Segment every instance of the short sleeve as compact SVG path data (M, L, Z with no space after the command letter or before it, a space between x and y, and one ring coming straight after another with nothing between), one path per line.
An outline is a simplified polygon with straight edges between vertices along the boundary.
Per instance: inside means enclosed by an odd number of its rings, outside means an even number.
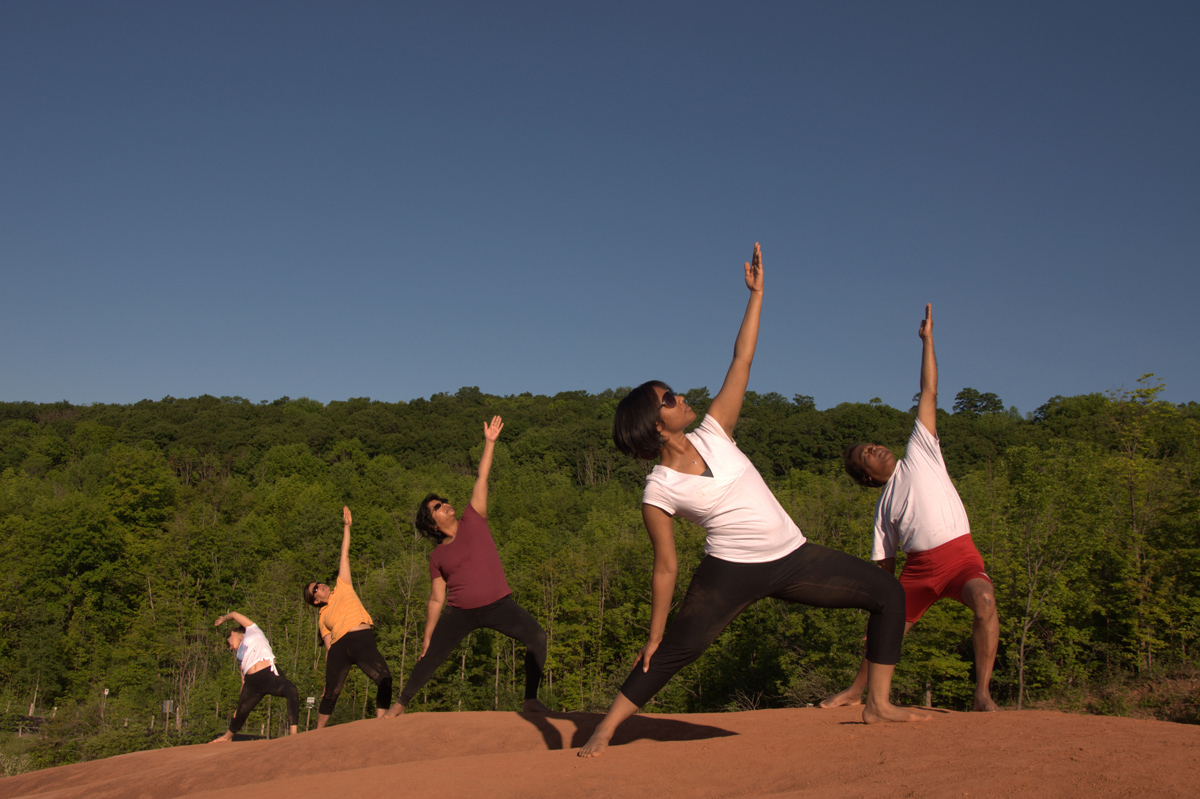
M648 504L661 509L673 517L676 511L676 504L674 498L669 490L652 476L647 480L642 499L643 504Z

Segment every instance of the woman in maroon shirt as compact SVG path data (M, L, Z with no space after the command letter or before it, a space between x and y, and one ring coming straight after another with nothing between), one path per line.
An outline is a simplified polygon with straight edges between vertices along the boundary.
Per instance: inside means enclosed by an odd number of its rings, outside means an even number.
M413 698L466 635L481 627L494 629L526 645L524 712L549 712L537 697L547 652L547 636L531 614L514 601L486 519L488 482L496 441L503 427L502 417L496 416L484 428L485 443L470 502L460 518L446 499L434 494L428 495L418 508L415 525L422 534L438 542L430 557L431 588L422 653L400 695L399 704L401 714Z

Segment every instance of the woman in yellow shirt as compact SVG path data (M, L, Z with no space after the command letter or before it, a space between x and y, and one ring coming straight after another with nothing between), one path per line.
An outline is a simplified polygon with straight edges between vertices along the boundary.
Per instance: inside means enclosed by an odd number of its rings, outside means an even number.
M377 686L376 717L392 715L392 675L376 644L371 617L353 590L349 560L350 533L352 522L351 509L343 507L344 529L338 576L334 587L315 581L306 586L304 594L306 602L320 609L318 626L320 636L327 650L326 681L319 709L317 729L324 727L333 711L351 667L356 664Z

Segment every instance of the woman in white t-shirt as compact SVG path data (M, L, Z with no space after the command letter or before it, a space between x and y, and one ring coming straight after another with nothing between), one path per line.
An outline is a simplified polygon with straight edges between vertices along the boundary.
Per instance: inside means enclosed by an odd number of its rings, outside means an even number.
M637 387L618 404L612 436L618 449L636 458L660 461L647 478L642 514L654 551L650 637L609 711L578 755L588 757L601 755L618 726L661 689L677 671L697 659L735 617L756 601L769 596L821 607L867 609L871 614L868 628L870 683L863 718L866 722L924 720L927 715L890 704L889 696L892 673L899 658L904 626L905 596L896 579L858 558L809 542L779 504L759 474L731 438L742 405L757 340L763 293L761 253L756 243L752 261L743 266L750 297L735 344L734 357L721 388L701 425L693 433L684 432L697 419L694 410L665 384L654 380ZM706 528L706 555L696 570L680 610L668 629L667 620L678 569L672 518L677 515Z
M278 696L286 699L290 735L298 732L299 702L298 692L294 684L284 677L276 664L273 651L264 633L252 620L237 612L231 612L218 617L214 624L218 627L228 620L235 620L239 625L226 635L227 647L236 654L241 674L242 686L237 707L225 734L210 743L230 742L241 728L249 714L264 696Z

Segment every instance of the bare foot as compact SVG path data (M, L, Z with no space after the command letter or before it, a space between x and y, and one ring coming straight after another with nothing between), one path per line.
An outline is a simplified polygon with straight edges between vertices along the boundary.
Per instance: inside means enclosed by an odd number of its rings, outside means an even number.
M233 740L234 734L227 731L225 734L208 743L213 744L229 742Z
M989 693L981 695L977 694L975 698L973 712L993 712L1000 711L1000 707L993 701Z
M862 705L862 688L856 690L853 686L820 702L818 707L825 708L829 708Z
M396 703L386 710L379 718L392 718L401 715L405 713L406 707L398 703Z
M929 714L915 710L896 706L890 703L883 705L874 705L868 701L862 716L864 723L869 724L887 722L907 722L928 721L932 718Z
M589 758L599 757L606 750L612 734L604 731L602 727L598 727L593 734L577 754L578 757Z
M539 700L535 698L524 700L521 713L551 713L550 709Z

